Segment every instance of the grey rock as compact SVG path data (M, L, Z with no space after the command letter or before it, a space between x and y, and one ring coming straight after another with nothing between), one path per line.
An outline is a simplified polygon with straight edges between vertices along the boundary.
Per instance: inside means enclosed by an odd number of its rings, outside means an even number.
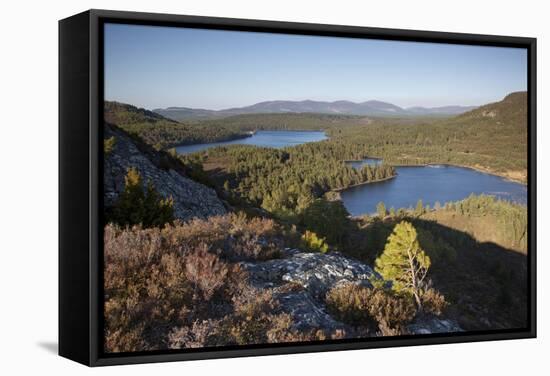
M285 249L282 258L260 262L241 262L242 267L249 273L250 282L257 288L271 289L279 303L281 311L290 315L295 329L307 331L320 329L330 333L340 330L344 331L347 337L353 337L360 336L356 330L332 317L325 304L326 293L332 288L347 284L358 284L371 287L369 280L371 276L380 277L372 268L356 260L351 259L335 252L326 254L314 253L308 253L295 249ZM441 333L463 331L455 320L423 315L416 318L407 328L411 334L422 334ZM375 332L367 335L377 335Z
M313 298L306 290L302 291L274 294L280 303L281 311L290 315L293 320L293 327L298 330L303 331L322 329L331 332L338 330L343 330L349 333L351 329L341 322L336 320L330 316L325 307L321 302Z
M254 263L240 263L248 271L251 283L258 288L267 288L272 289L282 312L287 313L292 317L295 329L304 331L321 329L329 333L333 333L338 330L343 330L349 335L353 333L353 329L332 317L328 312L324 302L325 294L332 288L341 284L352 283L359 283L371 286L367 279L375 273L370 267L358 261L350 259L337 253L322 254L318 253L308 253L293 249L286 249L283 254L283 258Z
M286 282L299 284L317 299L324 298L325 293L338 284L347 283L362 283L370 287L369 277L377 274L367 265L334 252L325 254L317 253L310 253L287 249L284 253L284 258L272 260L260 263L249 263L244 265L250 274L253 282L259 287L266 283L281 283Z
M104 204L109 207L115 203L119 195L124 189L125 177L130 166L136 168L140 174L144 185L151 181L157 191L165 198L172 197L174 201L174 217L185 221L194 218L206 218L210 216L225 214L227 211L222 202L217 196L214 190L186 177L179 172L172 169L165 170L156 165L151 158L139 149L134 141L124 132L106 125L104 129L104 137L109 138L114 136L116 140L113 151L104 159Z
M495 118L497 116L497 112L494 110L486 110L482 112L482 116L484 117Z
M446 333L459 332L464 331L457 322L451 319L445 319L433 316L428 316L424 317L418 318L406 327L410 334L423 334Z

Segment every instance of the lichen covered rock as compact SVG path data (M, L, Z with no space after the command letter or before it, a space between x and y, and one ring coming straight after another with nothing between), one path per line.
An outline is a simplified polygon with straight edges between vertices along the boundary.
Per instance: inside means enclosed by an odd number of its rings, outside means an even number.
M346 337L355 337L364 335L348 325L339 321L330 315L325 304L326 293L333 288L347 284L356 284L372 287L369 281L371 277L380 277L372 268L361 262L335 252L325 254L304 252L296 249L285 249L281 258L260 262L245 262L241 264L248 273L251 282L256 288L271 289L280 306L282 312L290 314L295 329L303 331L320 329L330 333L341 330L346 333ZM463 331L454 320L441 318L434 316L418 316L406 327L410 334L424 334ZM379 333L372 333L369 335L379 335Z
M150 150L146 153L140 149L135 141L124 132L111 126L105 125L104 130L104 137L108 139L114 137L115 141L111 151L104 157L104 203L107 207L113 205L124 188L125 183L124 179L129 168L133 167L137 169L142 178L143 184L152 183L157 191L165 198L172 197L174 201L174 216L184 221L195 218L206 218L210 216L226 214L226 209L214 190L190 179L180 172L170 168L164 168L155 162L155 152Z

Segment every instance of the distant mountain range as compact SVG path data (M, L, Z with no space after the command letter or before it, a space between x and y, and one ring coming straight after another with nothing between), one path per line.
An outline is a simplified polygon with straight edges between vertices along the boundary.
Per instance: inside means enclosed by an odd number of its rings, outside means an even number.
M351 115L372 116L407 116L456 115L461 114L476 108L476 106L454 106L432 107L415 107L403 108L390 103L373 100L357 103L345 100L330 102L306 100L302 101L287 101L279 100L262 102L249 106L219 110L198 109L185 107L170 107L162 109L154 109L153 111L165 117L178 121L189 120L212 119L244 114L273 113L318 113Z

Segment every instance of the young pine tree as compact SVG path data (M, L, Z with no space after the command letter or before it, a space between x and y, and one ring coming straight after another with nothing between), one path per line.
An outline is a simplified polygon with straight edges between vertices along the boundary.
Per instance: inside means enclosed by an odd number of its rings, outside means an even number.
M120 195L112 210L112 214L108 216L109 221L116 223L122 226L130 226L140 224L144 227L148 227L161 226L174 220L173 211L173 198L163 199L161 195L156 191L152 183L149 182L145 190L144 190L139 172L134 168L129 168L125 180L125 189Z
M302 237L302 246L311 251L317 252L324 253L328 252L329 248L326 243L324 238L318 236L316 233L307 230Z
M116 140L115 136L113 136L107 139L104 139L104 152L105 156L109 156L112 152L114 149L116 144Z
M415 213L418 217L419 216L423 214L424 214L425 210L424 211L423 203L421 199L419 199L416 206Z
M380 219L384 219L386 217L387 213L386 207L385 206L383 202L379 202L377 205L377 212L378 216Z
M395 226L391 235L389 236L382 255L375 261L376 271L386 280L390 280L393 282L392 289L397 292L409 294L413 296L420 310L422 307L421 298L424 285L424 281L431 263L430 259L422 249L418 241L417 233L412 224L406 221L402 221Z

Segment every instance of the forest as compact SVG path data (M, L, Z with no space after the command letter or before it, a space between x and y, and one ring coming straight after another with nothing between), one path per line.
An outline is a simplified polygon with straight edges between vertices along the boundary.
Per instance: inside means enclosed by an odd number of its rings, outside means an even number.
M294 147L282 149L263 148L252 146L217 147L204 152L182 157L184 164L202 166L217 190L234 201L262 208L282 219L290 220L311 205L315 199L322 198L325 193L354 185L378 181L395 176L395 169L390 165L368 166L358 170L344 163L334 151L321 142L305 144Z

